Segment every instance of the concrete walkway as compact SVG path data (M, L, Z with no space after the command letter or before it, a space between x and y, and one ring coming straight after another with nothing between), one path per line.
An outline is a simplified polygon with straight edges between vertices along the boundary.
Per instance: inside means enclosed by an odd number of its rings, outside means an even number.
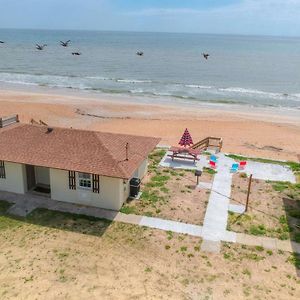
M4 192L0 192L0 199L15 204L7 211L9 212L24 217L36 208L45 208L51 210L85 215L120 222L168 231L204 238L203 230L202 226L150 217L135 215L129 215L114 211L91 207L81 206L74 204L52 200L48 198L30 194L22 195ZM300 244L288 240L284 241L276 239L264 237L260 237L226 231L226 229L220 239L225 242L235 242L251 246L262 246L268 249L275 249L292 252L300 253ZM212 240L204 239L202 243L202 251L218 252L220 249L220 240Z
M218 154L218 163L217 174L215 175L209 200L204 220L203 227L203 238L205 242L202 245L202 250L207 250L208 247L212 252L218 252L220 248L220 240L228 240L228 232L226 231L228 214L228 210L230 202L231 190L232 179L232 175L230 172L230 168L233 162L233 160L229 158L222 154ZM234 242L236 241L236 237L234 233L232 233L230 239ZM209 243L210 240L214 243Z

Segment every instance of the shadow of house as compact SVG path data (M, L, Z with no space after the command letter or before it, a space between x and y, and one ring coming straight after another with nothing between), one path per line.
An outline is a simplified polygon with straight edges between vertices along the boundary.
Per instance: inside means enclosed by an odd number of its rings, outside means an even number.
M5 217L6 220L2 220L2 226L4 229L10 227L10 223L13 227L16 223L14 222L19 222L20 224L25 223L46 227L61 230L91 235L99 237L103 235L108 228L112 223L112 221L105 219L79 214L56 211L51 210L43 208L38 208L34 210L29 214L25 217L21 217L12 215L7 213L7 211L12 204L5 201L0 201L0 216Z

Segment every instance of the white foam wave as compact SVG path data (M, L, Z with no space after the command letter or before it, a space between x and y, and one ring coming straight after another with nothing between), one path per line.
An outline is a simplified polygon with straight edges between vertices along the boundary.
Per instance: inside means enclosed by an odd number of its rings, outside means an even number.
M205 86L192 84L188 84L183 86L190 88L205 89L211 89L214 87L210 86Z
M152 83L152 81L150 80L142 80L126 79L116 79L117 82L124 83Z

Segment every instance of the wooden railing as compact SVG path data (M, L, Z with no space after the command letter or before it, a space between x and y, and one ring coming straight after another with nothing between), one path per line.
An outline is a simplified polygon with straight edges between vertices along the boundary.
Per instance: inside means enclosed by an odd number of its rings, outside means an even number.
M223 144L223 139L218 137L208 137L196 143L192 146L190 147L193 149L206 150L209 148L217 148L219 152L221 151Z
M12 124L19 122L19 118L18 115L12 115L14 116L4 117L0 118L0 128L3 128Z

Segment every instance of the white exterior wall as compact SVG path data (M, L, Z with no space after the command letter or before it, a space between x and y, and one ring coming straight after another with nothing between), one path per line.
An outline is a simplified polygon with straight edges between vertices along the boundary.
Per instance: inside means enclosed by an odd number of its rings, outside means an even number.
M108 177L100 176L100 193L93 193L92 190L83 189L77 186L76 186L76 190L69 189L69 182L68 171L54 169L50 169L51 197L52 199L66 202L70 202L84 205L97 207L109 209L114 210L118 210L121 208L124 201L124 188L123 179L113 178ZM76 185L78 180L78 173L76 173Z
M50 173L49 168L41 167L40 167L35 166L35 173L36 183L39 184L50 185Z
M133 177L141 179L146 175L148 168L148 159L145 159L139 167L135 172L133 176Z
M5 164L5 168L6 178L0 178L0 190L10 192L21 194L23 194L27 191L26 176L25 165L14 163L8 162L4 162Z

